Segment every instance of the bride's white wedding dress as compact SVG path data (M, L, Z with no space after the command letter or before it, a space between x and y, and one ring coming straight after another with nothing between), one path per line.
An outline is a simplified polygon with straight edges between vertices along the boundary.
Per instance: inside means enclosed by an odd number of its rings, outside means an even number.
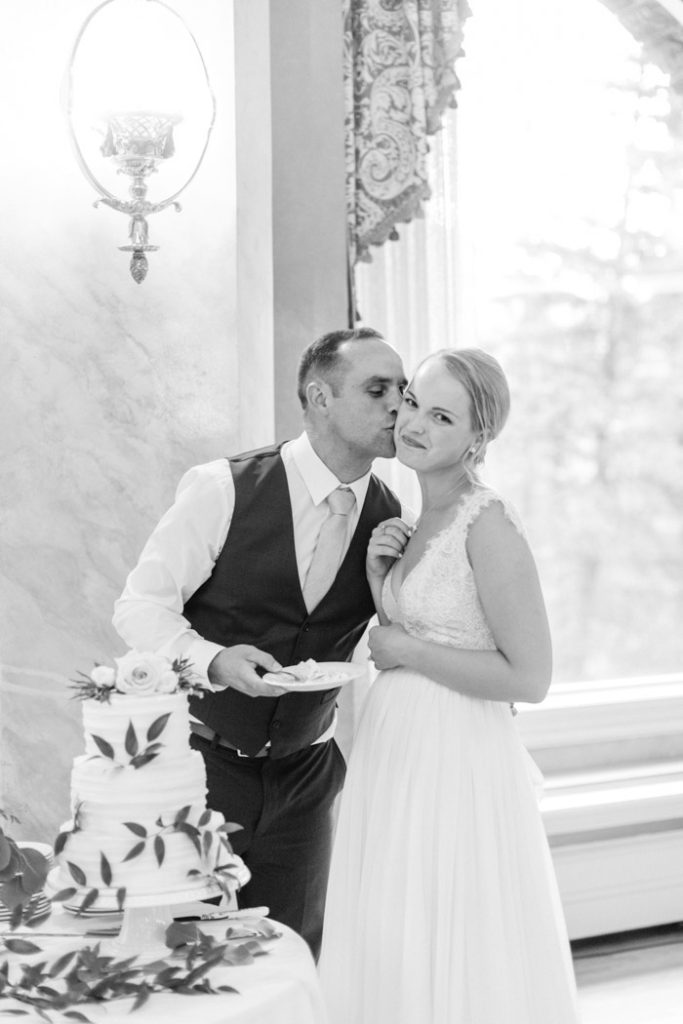
M574 1024L578 1019L571 957L551 859L538 808L536 790L540 774L519 740L508 704L464 696L411 670L382 671L371 688L354 744L341 805L328 892L320 972L333 1024ZM496 648L478 598L465 547L468 527L487 503L497 499L520 530L514 511L491 490L478 487L459 507L452 522L430 541L425 554L394 595L390 573L384 584L383 601L386 614L416 637L456 647L485 650Z

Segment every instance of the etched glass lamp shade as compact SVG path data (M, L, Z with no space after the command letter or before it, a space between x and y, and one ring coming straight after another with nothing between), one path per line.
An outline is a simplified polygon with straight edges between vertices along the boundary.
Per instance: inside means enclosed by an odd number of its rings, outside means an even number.
M181 16L161 0L105 0L85 20L75 41L67 69L65 99L70 134L81 169L99 196L95 206L103 203L129 217L128 243L118 248L131 253L130 272L136 282L141 283L148 271L147 253L159 248L149 242L148 217L171 206L180 211L178 198L196 175L206 151L215 117L215 102L204 60L196 40Z

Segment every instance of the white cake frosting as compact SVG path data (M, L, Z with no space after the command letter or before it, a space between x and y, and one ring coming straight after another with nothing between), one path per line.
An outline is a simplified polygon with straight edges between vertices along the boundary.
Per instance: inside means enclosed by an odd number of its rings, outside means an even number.
M57 857L58 866L51 881L54 888L76 888L78 893L67 902L79 903L91 889L99 890L93 909L117 906L117 891L125 889L125 900L150 899L158 895L160 902L208 894L203 891L212 886L215 869L227 865L240 865L217 831L224 822L223 815L206 809L206 775L202 756L190 748L187 697L184 693L137 696L113 694L108 702L89 699L82 702L86 753L74 759L71 781L72 822L66 824L67 840Z

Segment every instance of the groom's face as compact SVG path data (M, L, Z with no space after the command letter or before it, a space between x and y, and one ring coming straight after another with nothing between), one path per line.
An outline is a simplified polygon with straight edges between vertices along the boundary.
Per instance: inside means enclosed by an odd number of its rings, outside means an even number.
M395 456L394 427L406 380L401 360L393 348L379 339L365 339L358 341L346 341L339 349L339 367L335 375L334 392L330 399L329 426L338 443L365 457L391 457Z

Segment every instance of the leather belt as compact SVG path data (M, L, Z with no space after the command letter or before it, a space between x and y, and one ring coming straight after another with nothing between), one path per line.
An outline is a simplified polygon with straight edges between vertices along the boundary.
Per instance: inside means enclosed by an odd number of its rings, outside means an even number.
M236 753L238 757L247 759L262 758L268 757L270 753L270 743L268 743L255 754L249 754L244 752L235 745L202 723L194 721L190 723L191 732L208 741L213 745L228 749Z

